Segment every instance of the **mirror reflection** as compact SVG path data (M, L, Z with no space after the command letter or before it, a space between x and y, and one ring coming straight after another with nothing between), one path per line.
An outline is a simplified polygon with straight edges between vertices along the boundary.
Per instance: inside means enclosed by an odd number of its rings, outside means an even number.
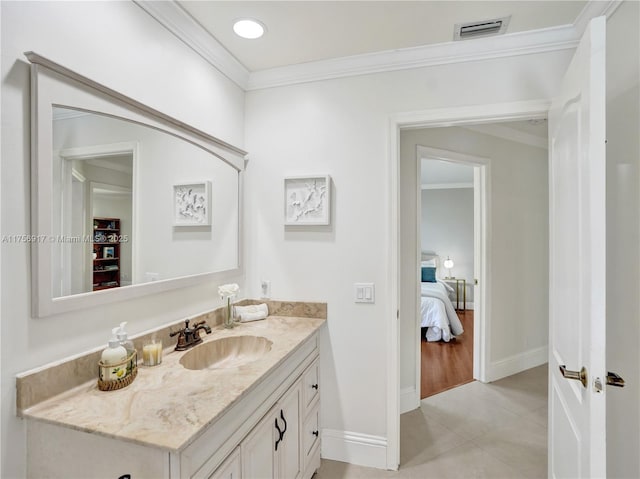
M238 268L238 253L239 173L235 168L194 144L160 130L122 119L56 105L53 109L53 201L52 288L54 298L198 274Z

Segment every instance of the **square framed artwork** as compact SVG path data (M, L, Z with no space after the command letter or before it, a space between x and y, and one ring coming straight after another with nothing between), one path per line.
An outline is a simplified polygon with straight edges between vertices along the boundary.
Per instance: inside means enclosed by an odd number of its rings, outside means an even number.
M322 175L320 176L310 176L290 177L284 178L285 222L285 226L314 225L330 225L330 215L331 179L329 175Z
M174 218L174 226L206 226L211 225L211 181L203 181L199 182L177 184L173 186Z
M103 247L103 258L107 259L110 258L115 258L115 249L113 246Z

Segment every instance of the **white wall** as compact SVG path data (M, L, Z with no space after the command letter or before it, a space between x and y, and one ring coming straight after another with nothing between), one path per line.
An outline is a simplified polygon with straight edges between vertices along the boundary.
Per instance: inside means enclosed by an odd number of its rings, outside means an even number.
M243 147L244 93L178 40L132 2L1 2L2 121L1 170L2 183L1 212L1 234L30 233L30 164L29 69L22 52L33 50L84 75L237 146ZM128 321L131 335L220 305L215 284L198 286L92 309L41 319L32 319L30 313L30 258L28 244L2 244L1 339L1 364L2 478L25 478L25 434L23 421L15 417L15 373L106 343L110 328L121 321ZM239 281L244 290L243 277L228 277L225 281Z
M454 262L454 267L450 272L453 277L465 279L467 285L466 298L467 302L473 302L474 256L474 188L453 188L439 189L422 189L421 194L421 251L434 251L439 254L442 262L449 256ZM441 264L438 277L449 276L449 272Z
M402 274L406 284L411 284L417 259L415 241L411 235L415 227L417 182L410 172L415 171L417 145L421 145L489 159L490 207L490 223L487 233L490 257L488 266L490 286L489 293L491 330L489 340L490 353L487 380L493 380L529 367L546 362L548 338L548 199L547 150L526 145L457 127L407 130L401 132L401 159L403 232L402 237ZM411 289L403 292L401 307L408 314L401 317L401 389L415 387L415 319L416 291Z
M387 322L397 320L390 312L390 250L389 119L394 113L442 107L550 98L556 91L571 53L566 51L419 69L316 82L249 92L246 99L246 145L252 156L247 172L247 244L251 290L258 294L260 278L271 280L273 298L328 301L328 327L322 338L322 423L332 435L323 439L323 455L381 466L385 464L386 419L387 369ZM332 174L334 186L331 226L300 229L283 227L283 178L289 174ZM528 341L544 344L546 322L542 319L528 340L519 329L514 333L516 344L496 345L495 352L501 357L517 351ZM374 282L376 289L376 304L354 304L354 282ZM339 439L344 431L354 432L349 442Z
M636 2L624 2L607 22L607 249L607 369L620 374L626 381L625 389L607 388L607 478L640 478L640 358L640 301L638 293L640 289L640 227L639 210L640 198L639 183L640 140L638 134L640 130L640 38L638 32L640 24L640 4Z

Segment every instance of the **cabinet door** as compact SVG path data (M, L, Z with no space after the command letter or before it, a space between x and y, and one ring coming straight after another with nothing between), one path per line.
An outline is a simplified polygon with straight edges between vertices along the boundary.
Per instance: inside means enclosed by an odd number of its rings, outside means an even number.
M281 423L280 427L285 426L281 443L278 448L277 455L278 478L283 479L296 479L301 476L302 470L302 461L300 443L300 432L301 422L300 418L302 395L301 383L299 380L277 404L275 413L278 419Z
M240 449L238 446L216 470L208 479L241 479L241 470L240 453Z
M244 440L241 445L242 477L252 479L275 479L276 475L275 459L276 455L275 445L279 435L275 426L276 416L274 407L261 421Z

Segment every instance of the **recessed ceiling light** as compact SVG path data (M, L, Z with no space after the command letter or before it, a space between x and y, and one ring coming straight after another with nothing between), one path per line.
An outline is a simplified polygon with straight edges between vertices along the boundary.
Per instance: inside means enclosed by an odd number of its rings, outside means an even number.
M234 24L233 29L235 33L239 36L243 38L250 39L255 39L259 38L264 34L265 30L265 26L257 20L244 18L246 19L237 20Z

